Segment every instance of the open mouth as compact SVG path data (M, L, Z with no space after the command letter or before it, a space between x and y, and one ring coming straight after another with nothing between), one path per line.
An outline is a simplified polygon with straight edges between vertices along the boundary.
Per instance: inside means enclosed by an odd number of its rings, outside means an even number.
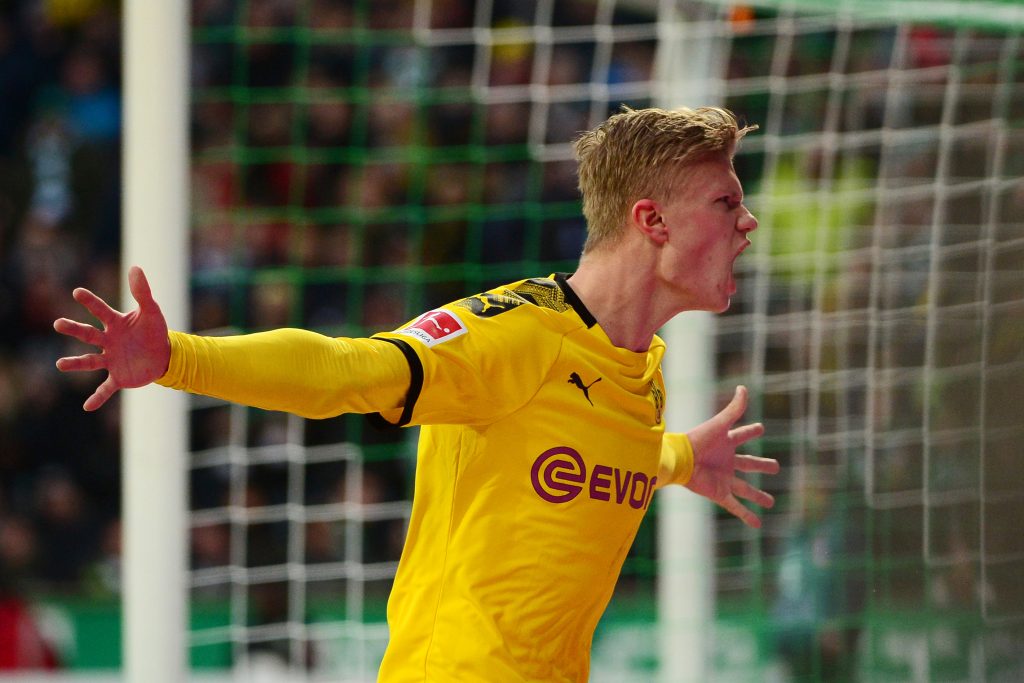
M736 251L730 265L727 284L727 291L730 296L737 292L737 284L734 269L736 259L742 254L745 249L751 245L750 240L745 240L743 245Z
M734 256L734 260L740 256L744 250L752 244L750 240L745 240L743 245L737 250Z

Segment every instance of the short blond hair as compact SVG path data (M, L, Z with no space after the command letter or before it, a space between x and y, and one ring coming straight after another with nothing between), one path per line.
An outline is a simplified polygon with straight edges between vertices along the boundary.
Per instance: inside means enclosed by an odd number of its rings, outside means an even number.
M665 199L670 186L684 168L718 154L731 158L740 139L758 126L740 126L731 111L717 107L685 108L670 110L654 108L635 110L624 106L622 111L612 116L597 127L580 135L574 144L578 167L579 188L583 198L583 210L588 226L584 254L603 244L612 244L622 236L624 223L633 203L644 198Z

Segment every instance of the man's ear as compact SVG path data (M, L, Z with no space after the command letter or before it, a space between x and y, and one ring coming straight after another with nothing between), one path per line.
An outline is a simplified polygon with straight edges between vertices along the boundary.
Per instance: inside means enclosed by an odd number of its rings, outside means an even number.
M638 230L647 238L659 245L664 244L668 238L668 232L662 216L662 210L660 204L650 199L645 198L635 202L631 208L630 218L632 226Z

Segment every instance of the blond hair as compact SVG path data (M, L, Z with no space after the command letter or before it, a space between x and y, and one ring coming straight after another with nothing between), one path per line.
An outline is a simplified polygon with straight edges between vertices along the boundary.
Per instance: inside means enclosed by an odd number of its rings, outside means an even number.
M612 116L596 128L579 135L574 144L578 167L579 188L583 198L583 212L587 220L588 234L583 253L588 253L600 244L613 243L624 233L623 227L632 203L643 198L664 199L682 169L720 153L731 158L740 139L758 126L740 126L732 112L721 108L708 107L667 110L655 108L634 110L624 106L621 112Z

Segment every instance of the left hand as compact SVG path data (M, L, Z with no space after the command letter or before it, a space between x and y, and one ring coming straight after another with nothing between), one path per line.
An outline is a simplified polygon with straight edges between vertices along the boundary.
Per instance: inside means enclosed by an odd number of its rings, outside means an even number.
M121 389L146 386L167 372L171 352L166 321L153 295L145 275L141 268L134 266L129 270L129 288L140 308L125 314L113 309L102 299L87 289L76 287L72 296L102 322L103 330L65 318L55 320L54 329L60 333L100 348L100 352L78 356L59 358L57 368L63 372L107 370L108 376L85 402L83 408L87 411L96 410Z
M735 453L737 448L748 441L764 434L763 424L755 423L733 428L747 407L748 394L745 386L738 386L732 400L721 412L687 433L694 451L694 469L686 488L715 502L753 528L760 528L761 520L754 512L740 502L741 498L768 509L774 505L774 497L738 476L737 472L749 473L776 474L781 469L777 460Z

